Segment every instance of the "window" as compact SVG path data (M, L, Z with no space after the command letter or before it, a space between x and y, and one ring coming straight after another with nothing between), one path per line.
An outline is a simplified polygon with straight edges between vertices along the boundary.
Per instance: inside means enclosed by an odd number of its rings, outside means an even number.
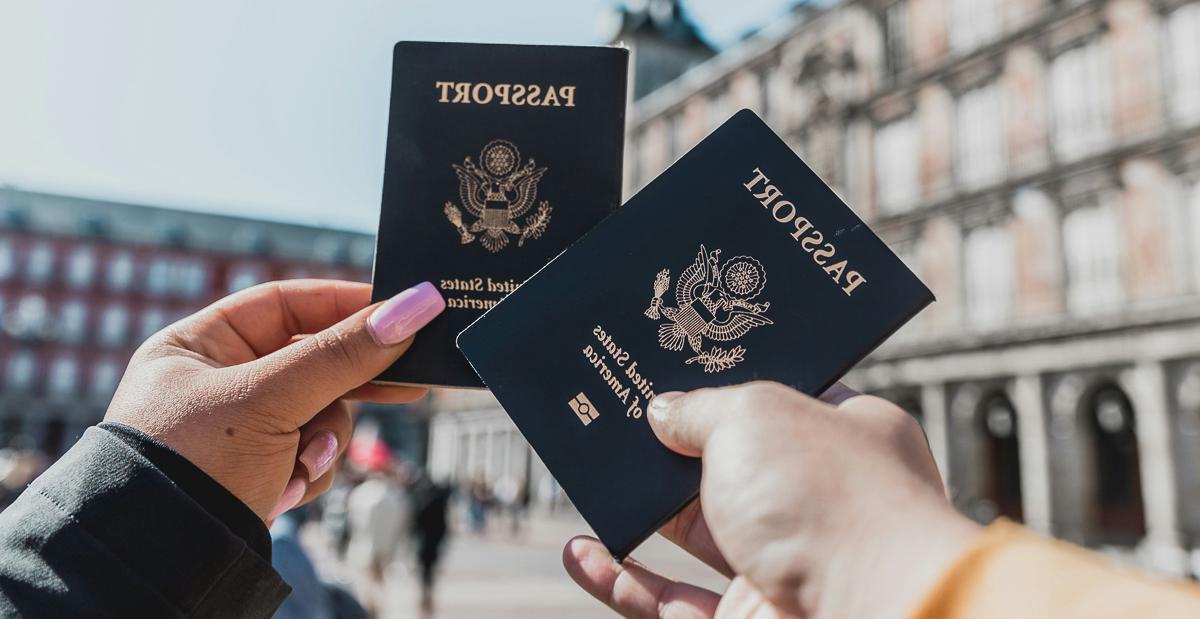
M11 241L6 238L0 238L0 281L6 280L12 276L16 270L15 250Z
M114 305L105 309L102 315L99 330L99 338L102 344L113 347L119 346L125 343L128 327L128 312L123 306Z
M1189 227L1187 239L1184 245L1192 250L1191 261L1194 288L1200 291L1200 177L1191 181L1190 185L1185 186L1184 194L1185 206Z
M230 276L228 288L229 292L233 292L250 287L267 280L267 276L265 267L259 265L249 264L243 264L234 268Z
M187 298L197 298L203 295L206 289L208 281L208 264L201 260L192 260L180 263L180 272L177 287L180 294Z
M96 364L93 368L92 373L90 390L92 395L101 398L108 398L114 393L121 376L121 368L115 360L105 359Z
M12 330L19 337L39 337L44 333L47 323L48 305L44 297L37 294L27 294L17 303L10 318Z
M64 356L56 359L52 364L50 369L48 389L53 395L69 395L75 391L78 380L79 363L73 356Z
M71 300L63 305L60 318L59 333L62 340L69 343L80 343L86 338L88 311L84 303L78 300Z
M908 4L906 0L901 0L886 7L883 12L883 18L885 42L885 64L888 77L895 77L908 69L911 61L911 53L909 45L908 14Z
M42 241L32 247L28 256L27 269L26 273L29 280L36 284L43 284L48 282L53 273L55 256L53 247L50 243Z
M1169 103L1172 114L1177 120L1188 124L1200 122L1200 62L1200 3L1192 3L1183 6L1171 13L1167 20L1167 33L1169 56L1167 60L1169 75L1167 82Z
M1000 0L950 0L950 17L949 40L951 49L957 52L969 51L993 40L1000 33Z
M1015 259L1011 234L1005 225L994 225L975 229L968 233L964 242L964 266L966 313L968 324L975 328L984 330L1004 326L1011 316L1014 300Z
M1005 138L1003 101L999 86L994 83L968 91L960 98L957 111L957 129L956 169L959 181L964 188L976 188L1001 179L1004 175L1007 152Z
M908 210L915 205L920 195L918 136L915 120L910 117L881 126L876 134L875 152L878 199L880 210L885 213L891 214Z
M67 281L70 286L77 289L81 289L90 285L93 279L96 261L94 249L87 246L79 246L72 252L68 261L67 272Z
M133 257L129 252L121 252L114 255L109 263L108 276L108 285L111 290L116 291L124 291L129 289L133 282L135 267Z
M1107 201L1077 208L1066 215L1063 223L1064 245L1068 279L1067 301L1069 309L1074 313L1082 315L1100 313L1119 303L1122 298L1120 257L1119 252L1121 241L1115 209Z
M165 312L159 308L149 308L142 313L140 321L139 340L145 340L167 325L167 320Z
M31 351L22 349L15 352L10 358L6 370L6 388L17 390L28 390L32 388L36 373L36 358Z
M1072 159L1091 153L1107 143L1109 136L1109 86L1106 57L1099 43L1091 43L1063 53L1053 60L1050 73L1054 128L1054 143L1056 152L1063 158Z
M157 257L152 260L148 270L146 284L148 293L157 296L161 296L168 293L172 287L172 265L169 259L161 257Z

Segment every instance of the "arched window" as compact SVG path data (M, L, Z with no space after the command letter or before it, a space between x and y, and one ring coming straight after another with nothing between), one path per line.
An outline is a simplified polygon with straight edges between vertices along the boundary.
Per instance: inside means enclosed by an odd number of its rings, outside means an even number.
M1094 542L1099 544L1122 545L1134 545L1146 535L1146 529L1140 471L1140 459L1133 408L1126 394L1116 384L1108 383L1096 388L1084 403L1084 424L1089 431L1091 443L1091 465L1095 482L1092 498Z
M1023 504L1017 414L1009 399L1003 393L994 393L981 402L978 416L979 428L984 439L984 451L983 460L987 471L984 477L982 491L984 498L993 504L997 515L1018 521L1023 520Z

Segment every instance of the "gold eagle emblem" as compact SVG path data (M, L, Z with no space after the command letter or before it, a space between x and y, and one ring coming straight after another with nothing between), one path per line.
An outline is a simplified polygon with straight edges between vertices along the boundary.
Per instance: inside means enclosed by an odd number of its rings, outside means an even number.
M461 244L469 244L479 236L480 243L489 251L498 252L509 244L509 234L518 236L517 246L522 246L527 239L537 239L543 234L549 222L551 209L548 201L542 200L533 214L520 221L537 201L538 183L548 168L538 167L532 157L522 166L520 150L512 143L505 140L492 140L479 153L479 165L466 156L463 164L451 164L459 180L459 198L465 211L477 219L468 225L461 210L452 200L445 203L443 211L451 225L459 232Z
M752 303L765 287L767 275L761 263L753 257L741 255L720 262L720 248L710 252L701 244L696 260L681 273L675 287L676 308L665 306L662 298L670 285L669 269L660 270L653 283L654 296L644 313L649 319L658 320L664 318L669 321L659 326L658 339L660 346L666 350L681 351L686 343L695 355L685 362L702 364L706 373L719 372L733 367L744 359L745 348L739 344L727 350L716 346L704 350L704 341L727 342L738 339L757 326L774 324L766 315L770 302Z

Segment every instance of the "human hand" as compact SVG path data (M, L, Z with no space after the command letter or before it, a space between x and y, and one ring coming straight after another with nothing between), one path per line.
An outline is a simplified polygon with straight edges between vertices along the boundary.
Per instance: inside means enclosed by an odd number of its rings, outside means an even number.
M661 394L651 404L647 415L658 438L673 451L703 458L701 496L661 529L660 533L733 580L724 595L668 579L631 560L617 565L598 541L585 537L574 538L564 550L564 563L572 578L590 593L626 617L893 617L912 608L978 533L978 527L954 511L949 504L923 434L916 421L892 403L870 396L853 396L835 407L778 384L761 382L719 389L705 389L685 394Z
M104 419L131 426L168 445L225 487L268 523L281 513L318 496L333 483L332 466L349 441L353 423L346 399L403 404L423 397L426 389L367 384L408 349L415 333L443 310L446 304L431 283L421 283L380 304L370 306L371 287L366 284L327 280L295 280L262 284L231 295L153 335L134 353Z

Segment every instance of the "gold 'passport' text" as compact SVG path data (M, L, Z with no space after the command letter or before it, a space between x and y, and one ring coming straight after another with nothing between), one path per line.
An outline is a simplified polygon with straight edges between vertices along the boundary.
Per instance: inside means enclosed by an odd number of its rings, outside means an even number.
M782 193L759 168L755 168L751 179L743 185L770 213L777 222L788 225L791 230L789 234L825 273L839 286L846 295L852 295L855 289L866 282L866 278L858 271L850 268L847 258L837 259L837 249L833 242L827 241L824 233L816 228L810 220L800 215L793 202L783 198Z
M575 107L576 85L549 85L500 83L441 81L436 81L435 85L439 103L488 105L495 104L509 106Z

